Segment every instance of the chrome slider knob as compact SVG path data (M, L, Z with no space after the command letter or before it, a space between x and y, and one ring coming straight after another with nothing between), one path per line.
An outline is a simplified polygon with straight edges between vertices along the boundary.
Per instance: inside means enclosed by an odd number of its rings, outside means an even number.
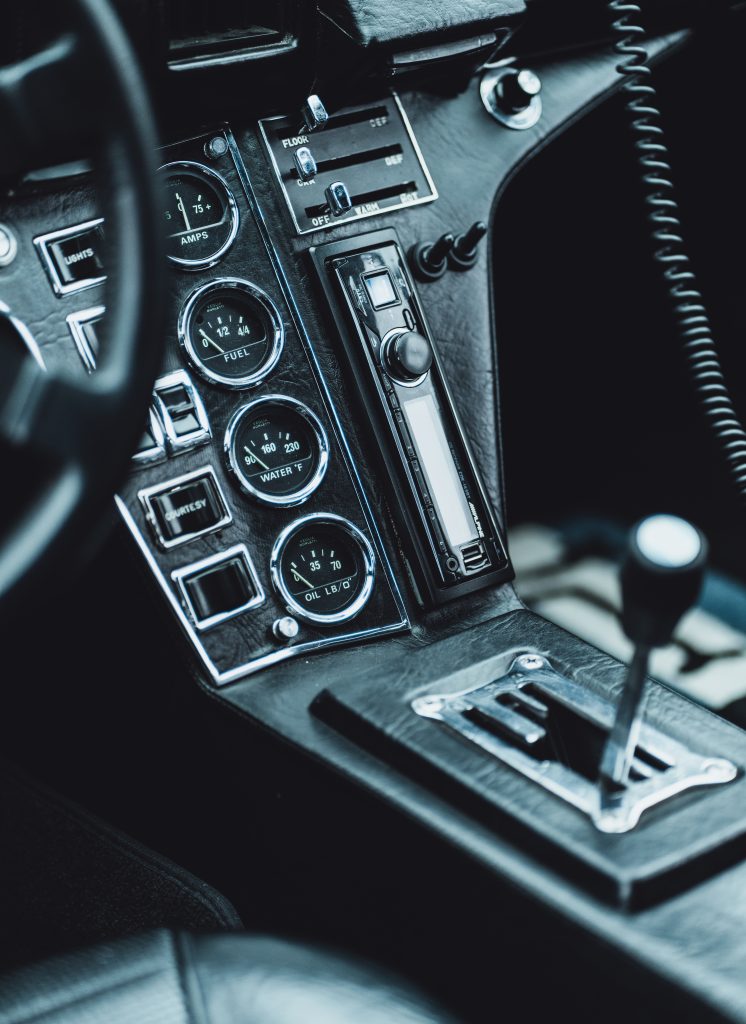
M329 116L323 103L318 95L313 94L308 97L302 109L303 125L307 132L312 132L324 128L329 118Z
M622 624L627 635L635 644L650 647L658 647L669 643L680 619L695 604L702 585L707 560L708 546L705 536L686 520L670 515L654 515L637 524L631 532L621 576L622 594Z
M513 70L499 79L495 87L497 105L505 114L514 115L527 110L541 91L542 86L539 78L532 70L525 69L521 70Z
M340 216L350 211L352 207L352 199L348 189L344 182L337 181L330 184L325 191L325 194L330 210L334 216Z
M614 800L614 793L627 785L630 769L636 750L642 719L644 689L651 650L669 642L680 619L695 603L702 585L707 558L708 543L702 533L684 519L670 515L656 515L640 521L631 531L621 575L623 628L635 647L623 690L617 706L615 718L600 759L599 774L603 805Z
M298 177L302 181L310 181L317 175L317 163L310 148L303 146L294 151L293 157Z

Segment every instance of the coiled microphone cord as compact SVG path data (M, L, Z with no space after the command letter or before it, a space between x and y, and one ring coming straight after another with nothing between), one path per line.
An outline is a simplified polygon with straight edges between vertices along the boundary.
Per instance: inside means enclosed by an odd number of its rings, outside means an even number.
M623 59L617 69L624 78L623 88L628 97L626 108L629 114L644 185L655 250L654 257L662 266L687 361L696 391L702 403L706 417L723 451L740 496L746 502L746 432L737 414L725 382L721 364L702 295L685 249L678 204L675 197L669 153L661 123L656 91L652 81L647 52L641 42L645 32L638 20L642 13L640 5L626 0L609 0L615 50Z

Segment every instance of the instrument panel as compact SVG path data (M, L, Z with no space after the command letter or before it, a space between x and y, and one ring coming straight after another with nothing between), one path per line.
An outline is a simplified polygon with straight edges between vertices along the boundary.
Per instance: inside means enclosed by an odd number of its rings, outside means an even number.
M168 150L162 168L168 255L173 266L166 357L149 415L162 427L160 441L150 422L129 478L116 500L123 517L212 682L221 686L283 659L317 649L408 629L406 613L326 383L262 222L241 157L229 130L220 130L226 150L214 161L204 157L215 134L196 137Z

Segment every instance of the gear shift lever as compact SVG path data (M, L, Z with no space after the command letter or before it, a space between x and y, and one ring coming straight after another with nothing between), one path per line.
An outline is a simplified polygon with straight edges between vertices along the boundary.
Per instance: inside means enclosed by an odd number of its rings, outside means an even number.
M651 649L668 644L680 619L694 604L701 588L707 557L707 541L700 531L683 519L668 515L655 515L641 521L632 529L621 574L622 596L622 626L635 647L624 689L618 702L615 719L600 760L599 781L602 789L609 790L626 785L638 738L642 716L642 700Z

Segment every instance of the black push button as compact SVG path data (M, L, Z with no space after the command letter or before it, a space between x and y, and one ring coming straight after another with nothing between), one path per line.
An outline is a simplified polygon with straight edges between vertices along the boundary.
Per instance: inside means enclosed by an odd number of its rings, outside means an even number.
M48 251L61 286L67 290L69 286L78 285L100 279L104 276L104 267L102 258L103 236L101 225L96 225L48 243Z
M209 532L227 524L231 518L211 470L201 475L175 482L160 489L150 489L140 495L150 513L157 537L162 547L168 548L187 541L196 536Z
M158 390L159 397L167 409L175 438L182 438L202 429L202 427L193 398L193 392L183 384Z
M243 558L238 555L228 560L200 571L184 579L184 587L196 621L202 623L215 618L229 615L251 603L256 596L256 591Z
M165 430L169 452L173 455L208 442L211 437L211 429L204 404L188 373L183 370L176 370L158 379L155 384L154 391L155 403Z

